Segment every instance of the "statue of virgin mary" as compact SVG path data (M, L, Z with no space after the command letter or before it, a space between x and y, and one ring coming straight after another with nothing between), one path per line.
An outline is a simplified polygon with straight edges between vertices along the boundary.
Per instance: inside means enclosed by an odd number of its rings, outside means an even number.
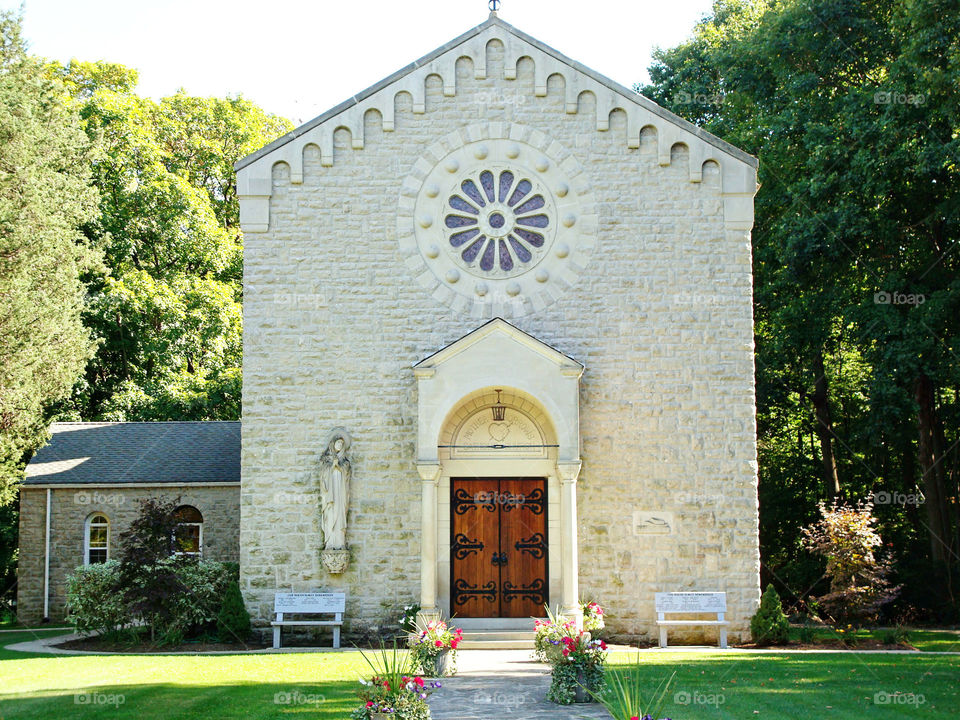
M351 437L344 428L334 428L329 435L327 445L320 459L320 489L321 523L323 534L323 546L327 551L346 548L346 535L347 513L349 502L351 474L351 465L347 452L351 444Z

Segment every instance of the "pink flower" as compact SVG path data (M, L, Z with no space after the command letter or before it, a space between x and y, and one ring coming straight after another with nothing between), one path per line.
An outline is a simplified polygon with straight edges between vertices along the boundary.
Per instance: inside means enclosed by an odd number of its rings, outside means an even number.
M439 647L443 647L443 642L439 640L436 640L435 642L435 646L439 648Z

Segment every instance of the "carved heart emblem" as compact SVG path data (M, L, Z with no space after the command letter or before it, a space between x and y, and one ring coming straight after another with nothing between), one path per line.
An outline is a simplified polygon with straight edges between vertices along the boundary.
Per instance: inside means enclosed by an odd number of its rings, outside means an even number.
M506 439L509 434L509 427L510 423L502 422L492 422L489 426L488 430L490 437L497 442L501 442Z

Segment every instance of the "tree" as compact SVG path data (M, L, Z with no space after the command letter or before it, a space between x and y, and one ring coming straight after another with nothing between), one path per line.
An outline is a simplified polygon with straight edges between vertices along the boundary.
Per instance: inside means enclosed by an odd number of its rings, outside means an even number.
M830 506L820 503L821 520L802 531L806 548L826 559L825 575L830 581L830 592L816 599L837 624L854 623L875 619L881 607L894 599L900 588L891 588L887 577L890 571L889 559L878 556L876 550L883 545L875 526L876 519L872 515L872 502L859 503L854 507L834 501Z
M773 585L769 584L762 596L760 606L751 619L751 635L756 645L769 645L786 644L789 640L789 622L782 608L781 600Z
M46 439L48 405L68 395L93 350L90 334L80 321L86 295L80 276L97 268L97 255L78 228L93 218L98 196L90 184L90 165L96 158L77 114L64 104L62 87L44 71L43 63L29 55L21 35L21 18L15 14L0 12L0 505L9 503L17 489L25 457Z
M150 498L140 501L137 516L119 537L120 556L119 560L118 587L122 589L125 603L134 617L142 618L150 628L152 641L156 638L156 630L168 627L174 615L177 598L187 592L187 588L177 575L173 566L166 561L175 554L177 521L175 511L179 504L179 499Z
M960 230L960 17L934 0L719 0L686 43L656 53L646 94L681 115L760 157L754 240L754 263L762 555L768 579L773 571L800 595L817 573L795 539L820 498L863 496L878 488L914 497L922 486L925 504L877 507L884 534L904 548L899 573L916 576L913 598L936 612L957 613L953 583L960 551L960 368L956 354L960 259L954 251Z
M157 102L135 95L136 73L116 64L75 62L51 66L51 73L63 80L84 119L88 134L103 146L103 158L94 166L94 179L101 193L99 218L87 231L104 248L108 272L91 279L92 296L84 319L101 345L69 402L62 405L59 417L108 420L235 419L240 418L242 325L242 247L233 163L291 128L288 121L267 114L243 98L195 98L181 92Z

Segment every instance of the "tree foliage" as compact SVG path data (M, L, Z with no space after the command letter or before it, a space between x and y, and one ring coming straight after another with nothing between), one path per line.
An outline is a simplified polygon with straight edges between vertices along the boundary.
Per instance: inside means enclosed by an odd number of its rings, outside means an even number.
M0 504L8 504L15 493L25 456L46 439L45 407L67 395L92 353L90 334L81 321L85 293L79 277L97 267L97 257L79 228L93 218L97 197L90 183L90 166L97 158L76 114L63 101L63 87L45 73L42 63L28 54L21 33L21 19L8 11L0 13Z
M835 499L830 506L820 503L819 508L821 519L803 530L804 544L813 552L827 559L825 575L830 581L830 591L816 600L836 624L862 623L869 620L875 620L881 607L894 599L900 588L891 588L888 579L891 567L890 559L877 553L882 546L882 540L875 526L872 502L858 502L856 506L838 504Z
M291 128L287 121L267 114L243 98L196 98L181 92L157 102L135 94L136 73L116 64L75 62L51 66L50 72L66 85L90 135L102 148L102 158L92 169L101 198L98 219L87 228L92 240L104 248L107 272L90 278L92 294L85 320L100 344L73 396L59 411L62 418L122 420L239 419L240 410L242 327L242 239L233 163Z
M895 501L876 509L885 536L904 550L898 572L908 585L903 604L918 605L945 618L957 612L957 567L960 556L960 396L960 365L957 354L960 269L960 176L960 12L941 0L718 0L687 42L656 53L649 86L642 91L675 112L760 157L754 240L755 311L762 552L765 576L800 596L822 573L799 543L799 529L814 521L817 500L864 497L875 491ZM897 503L896 497L922 497L918 503Z

